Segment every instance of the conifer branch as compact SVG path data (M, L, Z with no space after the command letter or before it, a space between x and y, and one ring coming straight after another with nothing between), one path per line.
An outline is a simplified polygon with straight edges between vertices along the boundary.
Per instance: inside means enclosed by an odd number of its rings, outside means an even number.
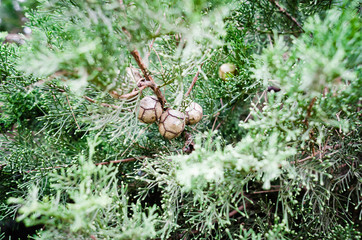
M119 163L130 162L142 159L144 159L147 157L145 156L140 156L136 158L136 157L122 159L120 160L115 160L107 162L94 163L96 164L94 165L104 165L115 164Z
M139 87L144 86L150 87L153 91L157 97L161 104L161 105L163 109L167 101L166 100L166 99L159 88L153 79L148 70L137 49L133 49L135 50L131 51L131 54L134 58L137 64L141 70L145 78L149 83L141 83L141 85L139 85ZM122 27L123 32L128 36L129 40L133 39L132 38L132 36L125 27ZM160 27L159 29L156 31L159 31Z
M320 155L319 159L320 159L329 152L326 151L329 150L335 150L343 146L340 144L335 145L334 147L326 146L320 151L315 152L310 156L304 158L296 161L292 161L289 163L293 164L298 163L302 163L308 160L312 159L318 155Z
M126 159L115 160L107 162L103 162L95 163L96 166L101 165L117 164L119 163L130 162L138 160L144 159L148 156L138 156L140 157L124 158ZM65 165L50 167L37 169L25 171L25 173L37 172L46 170L50 170L63 168L67 168L73 166L73 164L68 164L70 165ZM1 165L0 167L7 166L5 165Z
M289 13L285 10L287 9L282 8L278 2L274 0L268 0L272 3L279 9L279 11L283 13L293 22L300 28L303 33L304 31L302 25Z
M229 217L231 217L238 213L240 211L244 209L244 205L242 205L238 207L238 210L234 210L229 213ZM247 204L248 203L244 204L247 205Z
M115 90L108 92L110 93L112 97L119 99L130 99L138 95L143 90L149 86L146 85L140 86L138 90L135 89L131 92L127 94L119 95Z
M194 86L198 78L200 71L200 70L203 65L203 63L201 63L200 67L196 74L195 75L191 84L188 90L185 95L185 98L188 97L192 90L192 89Z
M115 105L104 103L100 103L98 104L104 107L110 107L112 108L117 109L120 107ZM49 84L49 86L57 89L58 91L63 93L67 91L66 90L57 86L53 85L54 84ZM90 102L97 104L97 103L98 102L93 99L85 95L81 97L85 98L84 99Z
M134 49L131 53L141 70L145 78L149 83L147 85L153 90L156 95L162 106L163 109L167 101L161 91L157 85L154 81L152 77L149 73L146 66L143 61L137 49Z
M66 95L67 102L70 109L75 122L77 126L78 130L82 130L81 129L77 121L74 113L69 101L68 95Z
M115 105L104 103L99 103L101 106L106 107L110 107L116 109L117 109L120 107ZM83 98L90 102L95 103L97 103L95 100L87 96L83 96Z

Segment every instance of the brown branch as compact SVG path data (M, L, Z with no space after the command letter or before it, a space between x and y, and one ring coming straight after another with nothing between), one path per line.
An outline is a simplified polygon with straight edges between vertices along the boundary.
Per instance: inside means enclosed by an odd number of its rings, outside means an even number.
M143 74L147 81L154 82L153 78L150 75L145 64L144 63L137 49L133 49L135 50L131 51L131 55L132 55L140 68Z
M188 153L188 154L193 152L194 150L194 146L195 144L193 140L192 135L188 132L184 131L185 143L183 149L182 149L184 153Z
M149 87L145 84L143 84L144 82L144 78L142 77L140 72L135 68L131 66L126 68L127 76L128 76L130 80L132 80L137 84L138 88L134 88L132 92L126 94L120 95L117 90L113 90L109 91L109 93L113 98L120 99L125 99L127 100L133 98L143 91L146 87Z
M161 91L157 85L154 81L152 77L149 73L147 69L147 67L144 63L137 49L133 49L135 50L131 51L131 54L134 58L142 72L145 78L145 79L150 83L146 85L151 88L156 95L162 106L163 109L167 101ZM129 40L133 39L132 38L132 36L125 27L122 27L123 32L128 36Z
M131 54L134 58L141 70L146 80L147 81L149 82L148 86L151 88L156 95L162 106L164 108L165 105L167 101L166 100L160 89L154 81L152 77L149 73L137 49L136 49L132 51L131 50Z
M279 189L270 189L272 190L258 191L251 193L252 194L261 194L274 192L278 192L281 190Z
M312 110L312 108L316 100L316 97L314 97L309 105L307 110L307 114L304 120L304 121L306 125L308 130L309 125L308 120L310 118Z
M224 120L222 121L216 126L215 130L218 130L220 126L224 123Z
M333 147L328 146L324 147L321 151L314 152L312 155L296 161L291 161L290 163L292 164L305 162L306 161L312 159L318 155L320 155L320 159L328 152L325 150L331 150L329 149L335 150L343 146L340 144L338 144Z
M214 128L217 121L218 117L220 114L220 112L218 112L215 117L215 119L212 126L211 132L213 132L215 128Z
M198 78L200 71L198 70L194 77L192 82L188 90L185 95L185 97L188 97L192 90L192 89L194 86ZM201 63L200 68L200 70L203 65L203 63Z
M125 27L122 27L123 32L124 32L129 39L130 41L132 38L132 36L131 35Z
M117 91L114 90L109 92L113 98L122 99L130 99L136 96L146 88L147 88L147 85L145 85L141 86L138 90L135 89L131 92L127 94L119 95Z
M240 211L244 209L244 205L245 205L246 208L248 205L247 201L243 206L242 204L239 208L238 206L238 210L234 210L229 213L229 217L231 217L235 215Z
M307 110L307 117L308 119L311 115L311 110L316 100L316 97L314 97L311 102Z
M300 28L303 33L304 31L302 25L290 14L283 8L281 7L279 3L274 0L268 0L272 3L280 10L280 12L284 13L286 16Z
M145 157L147 156L140 156L136 158L132 157L134 158L129 158L118 160L111 161L107 162L102 162L94 164L96 165L107 165L117 163L129 162L138 160L143 159L147 158Z

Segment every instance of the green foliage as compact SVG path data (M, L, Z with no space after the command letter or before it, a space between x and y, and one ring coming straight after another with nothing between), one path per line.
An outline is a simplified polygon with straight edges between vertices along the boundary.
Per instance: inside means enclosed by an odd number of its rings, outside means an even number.
M96 166L90 161L85 160L82 155L79 160L79 165L70 167L66 170L62 169L60 171L49 174L50 187L52 190L52 195L43 195L40 197L39 188L32 186L26 199L18 199L10 198L9 202L13 204L21 204L19 220L25 219L25 223L29 225L43 224L47 231L41 232L38 237L40 239L59 238L57 239L88 239L92 236L96 238L109 239L144 239L156 236L157 216L155 207L151 207L144 211L141 207L139 202L129 204L127 194L127 188L123 183L118 187L117 176L117 171L114 167L100 166Z
M0 218L11 217L30 225L43 225L34 238L39 239L301 239L360 239L361 203L361 119L361 20L357 1L246 1L201 1L197 0L169 1L68 1L42 0L35 9L26 12L33 35L22 45L1 44L0 49L0 195L5 197L0 199ZM192 100L203 106L204 117L198 124L188 126L182 137L169 141L159 136L157 124L144 125L137 120L138 105L141 97L155 93L148 88L128 99L114 99L113 89L120 95L138 90L140 84L127 74L127 67L131 66L142 75L138 60L131 57L134 49L138 50L145 67L167 100L166 106L183 111ZM218 69L224 62L236 65L237 73L223 81L218 75ZM198 71L198 79L189 96L184 96ZM271 86L281 89L277 92L266 90Z

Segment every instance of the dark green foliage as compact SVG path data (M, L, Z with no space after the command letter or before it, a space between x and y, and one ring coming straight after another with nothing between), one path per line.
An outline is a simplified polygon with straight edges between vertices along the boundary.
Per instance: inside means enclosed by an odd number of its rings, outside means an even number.
M24 9L27 9L36 7L37 3L35 0L20 1L16 0L2 0L0 6L0 32L5 31L11 32L13 33L22 32L22 28L24 24L25 20L24 15Z

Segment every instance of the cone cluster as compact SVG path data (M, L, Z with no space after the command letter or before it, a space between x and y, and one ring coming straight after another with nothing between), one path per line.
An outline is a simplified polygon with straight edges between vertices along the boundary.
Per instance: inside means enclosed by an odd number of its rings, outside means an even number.
M141 122L146 123L151 123L158 122L159 131L162 136L167 139L172 139L177 137L181 135L185 128L185 125L192 125L197 123L202 119L203 111L201 106L197 103L193 102L186 108L185 113L169 108L163 111L161 104L158 99L154 96L146 96L140 101L140 105L138 114L138 118Z

